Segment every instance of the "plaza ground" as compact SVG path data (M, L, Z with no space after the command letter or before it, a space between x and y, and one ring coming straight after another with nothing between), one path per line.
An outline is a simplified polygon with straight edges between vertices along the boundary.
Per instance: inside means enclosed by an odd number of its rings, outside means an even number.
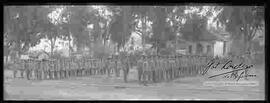
M256 78L250 78L249 81L258 81L260 85L254 86L225 86L220 87L216 86L206 86L202 84L206 81L217 81L222 79L220 78L213 78L209 79L206 74L205 76L179 78L173 81L169 82L165 82L146 85L138 84L137 80L137 74L136 69L132 69L129 76L129 83L124 83L122 77L118 78L114 77L115 76L110 77L98 75L97 76L81 77L72 78L60 80L41 80L43 81L32 80L30 81L25 79L19 78L15 79L11 78L12 72L5 70L5 79L4 88L7 94L5 100L117 100L121 99L128 100L149 100L153 99L158 100L220 100L264 100L265 84L264 66L256 66L251 72L256 74ZM216 74L215 72L209 72L208 76L209 75Z

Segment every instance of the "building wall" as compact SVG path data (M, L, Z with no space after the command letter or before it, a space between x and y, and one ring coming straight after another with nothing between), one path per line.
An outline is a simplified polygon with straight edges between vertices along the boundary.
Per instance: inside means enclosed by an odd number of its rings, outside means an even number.
M187 54L192 54L192 55L199 54L206 55L210 55L212 56L214 52L214 46L213 42L206 41L198 42L188 42L188 41L184 43L179 43L177 47L177 50L184 49L186 50ZM197 53L197 49L198 49L197 45L199 42L202 46L202 51L199 53ZM207 46L210 46L210 48L209 52L207 52ZM189 46L191 46L191 53L189 51Z

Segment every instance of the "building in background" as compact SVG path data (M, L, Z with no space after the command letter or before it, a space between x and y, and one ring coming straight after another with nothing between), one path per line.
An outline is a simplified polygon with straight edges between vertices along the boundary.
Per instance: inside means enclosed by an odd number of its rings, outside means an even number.
M197 41L189 39L186 40L182 38L183 39L178 39L176 48L176 52L179 54L190 55L202 55L215 56L219 56L224 57L222 56L227 56L230 50L231 41L230 40L230 35L227 33L215 33L217 34L211 33L207 33L209 34L203 33L202 36L201 35Z

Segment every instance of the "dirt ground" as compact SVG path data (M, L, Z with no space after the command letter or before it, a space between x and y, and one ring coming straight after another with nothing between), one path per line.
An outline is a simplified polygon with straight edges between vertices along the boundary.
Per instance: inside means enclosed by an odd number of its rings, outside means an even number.
M264 100L265 96L264 73L264 66L255 66L252 72L258 75L254 78L248 80L251 81L258 81L260 85L254 86L224 86L220 87L216 86L206 86L202 84L206 81L217 81L224 80L224 78L213 78L209 79L207 75L203 76L180 78L170 82L166 82L153 84L150 84L146 86L138 83L136 79L137 75L136 69L132 69L129 76L128 83L123 82L122 75L120 78L103 76L99 75L95 76L83 77L72 78L60 80L41 80L43 81L31 80L31 81L24 79L20 78L12 79L12 72L6 70L4 71L5 81L4 85L5 95L5 100L120 100L153 100L151 99L160 100ZM208 75L212 75L210 71ZM213 75L216 72L212 72Z

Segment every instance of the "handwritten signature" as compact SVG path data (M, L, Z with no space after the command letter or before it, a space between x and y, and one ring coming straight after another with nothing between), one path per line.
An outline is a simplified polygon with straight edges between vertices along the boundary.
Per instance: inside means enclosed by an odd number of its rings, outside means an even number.
M256 75L253 75L249 74L249 70L253 67L253 65L249 65L245 64L242 62L238 64L233 64L233 61L232 60L228 60L224 63L223 63L216 59L212 59L212 60L208 62L206 67L203 72L202 75L205 75L209 70L210 69L218 69L219 66L220 68L220 70L232 70L224 73L217 74L209 77L210 78L221 76L223 76L223 78L232 78L237 81L238 81L242 78L246 79L247 81L248 79L248 77L256 77Z

